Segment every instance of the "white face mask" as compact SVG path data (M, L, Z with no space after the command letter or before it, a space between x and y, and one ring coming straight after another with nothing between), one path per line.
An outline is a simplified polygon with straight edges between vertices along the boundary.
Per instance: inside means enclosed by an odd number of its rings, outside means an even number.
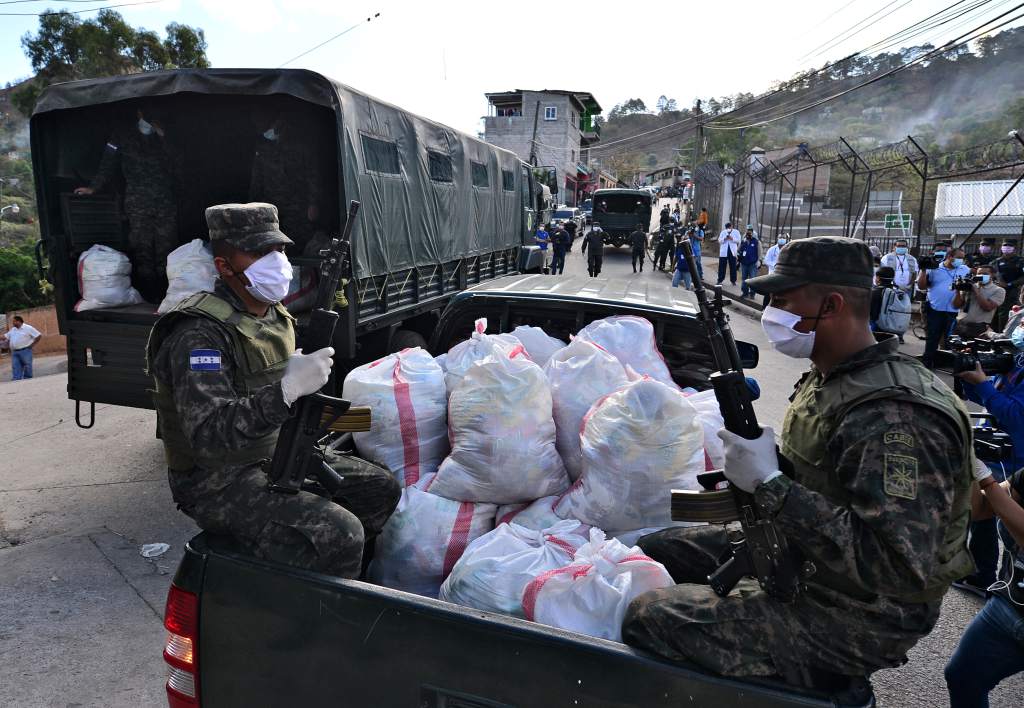
M150 136L153 132L153 126L143 118L139 118L138 124L138 128L141 134L145 136Z
M292 267L282 251L272 251L250 265L244 272L250 283L245 289L256 299L267 304L279 303L287 295L293 275Z
M796 331L793 327L805 318L773 306L769 306L764 309L761 320L762 326L773 348L777 351L793 358L809 358L813 349L815 337L815 331L804 333Z
M787 243L787 239L783 238L779 238L777 242L780 247L785 245Z
M272 141L276 141L278 136L276 129L272 127L263 133L263 136L268 140Z

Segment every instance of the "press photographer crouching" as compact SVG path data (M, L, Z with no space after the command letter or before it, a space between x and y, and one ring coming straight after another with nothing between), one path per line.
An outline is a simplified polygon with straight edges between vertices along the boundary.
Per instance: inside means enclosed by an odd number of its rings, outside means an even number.
M955 279L951 287L954 291L953 306L961 310L953 333L964 339L972 339L980 336L988 331L997 309L1006 299L1006 290L994 282L994 267L989 264L975 267L972 275Z
M1003 481L1013 471L1024 467L1024 328L1017 327L1012 338L991 341L977 340L966 343L950 337L951 351L940 352L936 365L942 368L949 368L963 384L963 393L967 399L983 406L991 418L991 428L976 428L977 443L975 449L977 457L988 465L997 481ZM969 545L977 567L977 572L953 584L957 587L985 597L988 586L995 582L999 551L995 519L972 521ZM1005 446L999 445L997 431L1004 432L1012 446L1012 452L1005 452Z

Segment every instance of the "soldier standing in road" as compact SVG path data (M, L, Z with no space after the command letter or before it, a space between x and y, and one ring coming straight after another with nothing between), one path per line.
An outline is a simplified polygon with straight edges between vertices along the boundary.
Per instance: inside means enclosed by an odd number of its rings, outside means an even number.
M584 238L581 250L582 254L587 255L588 261L588 272L591 277L597 277L601 271L603 259L603 251L604 245L602 232L599 228L595 227L588 232Z
M774 349L796 359L810 358L813 365L797 385L785 418L779 447L790 471L777 454L774 431L767 427L755 441L720 430L725 446L725 474L733 485L752 494L759 509L815 568L794 603L781 603L745 581L727 597L717 596L706 582L729 543L721 527L672 528L640 538L639 546L651 557L662 562L679 585L641 595L629 607L622 630L625 642L677 661L689 661L724 675L781 676L790 681L819 685L905 663L907 651L934 627L948 584L974 569L965 545L974 462L969 416L957 397L917 361L899 353L894 335L875 340L868 325L873 259L864 242L834 237L815 237L792 242L781 251L774 273L747 281L755 291L773 296L761 320Z
M639 265L639 272L643 273L643 267L647 242L647 234L642 224L638 224L636 230L630 234L632 263L634 273L638 272Z
M1009 317L1009 312L1012 305L1017 303L1024 280L1024 260L1016 252L1017 240L1008 239L1003 242L1000 250L1002 255L992 263L997 271L1000 284L1006 291L1006 299L997 311L992 323L992 329L998 332L1003 330Z
M85 195L116 189L122 175L124 184L124 211L128 220L129 231L128 238L134 285L148 302L159 302L166 290L166 257L178 246L177 214L174 186L174 175L163 125L157 119L147 120L147 113L139 109L134 124L116 129L106 146L97 172L89 186L76 188L75 193Z
M292 415L292 405L301 397L317 391L328 381L333 349L327 348L307 354L295 350L294 320L280 303L288 289L292 271L282 249L293 242L279 230L276 207L265 203L218 205L205 210L219 278L212 293L197 293L157 320L147 346L147 367L155 380L155 402L168 465L169 482L176 505L205 530L234 537L259 557L348 578L359 576L364 543L377 535L396 505L401 491L389 471L356 458L337 455L327 460L344 478L345 487L333 501L305 491L292 495L271 492L262 465L272 457L281 425Z

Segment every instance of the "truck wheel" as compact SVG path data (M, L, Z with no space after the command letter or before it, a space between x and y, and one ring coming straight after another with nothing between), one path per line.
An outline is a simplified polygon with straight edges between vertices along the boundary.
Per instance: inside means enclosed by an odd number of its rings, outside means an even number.
M388 349L389 353L395 353L407 348L411 348L420 347L426 350L427 346L427 340L420 334L412 330L402 329L397 329L390 338Z

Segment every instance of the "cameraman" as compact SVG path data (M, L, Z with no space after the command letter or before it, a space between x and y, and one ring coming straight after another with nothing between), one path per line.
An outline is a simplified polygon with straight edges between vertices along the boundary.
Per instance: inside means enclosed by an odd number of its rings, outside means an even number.
M995 271L992 265L981 265L974 269L974 279L970 281L957 281L953 305L963 311L958 320L954 333L964 339L973 339L980 336L988 330L996 310L1006 299L1006 290L993 282Z
M950 248L947 252L935 251L935 259L941 255L945 257L934 269L927 269L923 263L917 281L918 289L927 290L928 312L926 326L927 330L925 350L922 361L928 369L934 369L934 357L940 343L951 327L959 310L953 303L956 292L952 287L956 279L970 275L970 270L964 263L964 252L962 248Z
M1013 369L1004 375L989 377L978 363L974 370L966 371L956 375L963 383L964 395L970 400L983 406L992 417L992 425L1009 435L1013 446L1013 458L1004 464L993 460L987 461L997 481L1002 481L1006 476L1004 469L1010 471L1024 467L1024 365L1024 357L1019 357ZM986 588L995 581L998 558L998 545L995 521L991 519L971 522L969 547L977 566L977 572L956 582L954 586L984 596ZM1018 351L1024 350L1024 329L1018 328L1011 340Z

